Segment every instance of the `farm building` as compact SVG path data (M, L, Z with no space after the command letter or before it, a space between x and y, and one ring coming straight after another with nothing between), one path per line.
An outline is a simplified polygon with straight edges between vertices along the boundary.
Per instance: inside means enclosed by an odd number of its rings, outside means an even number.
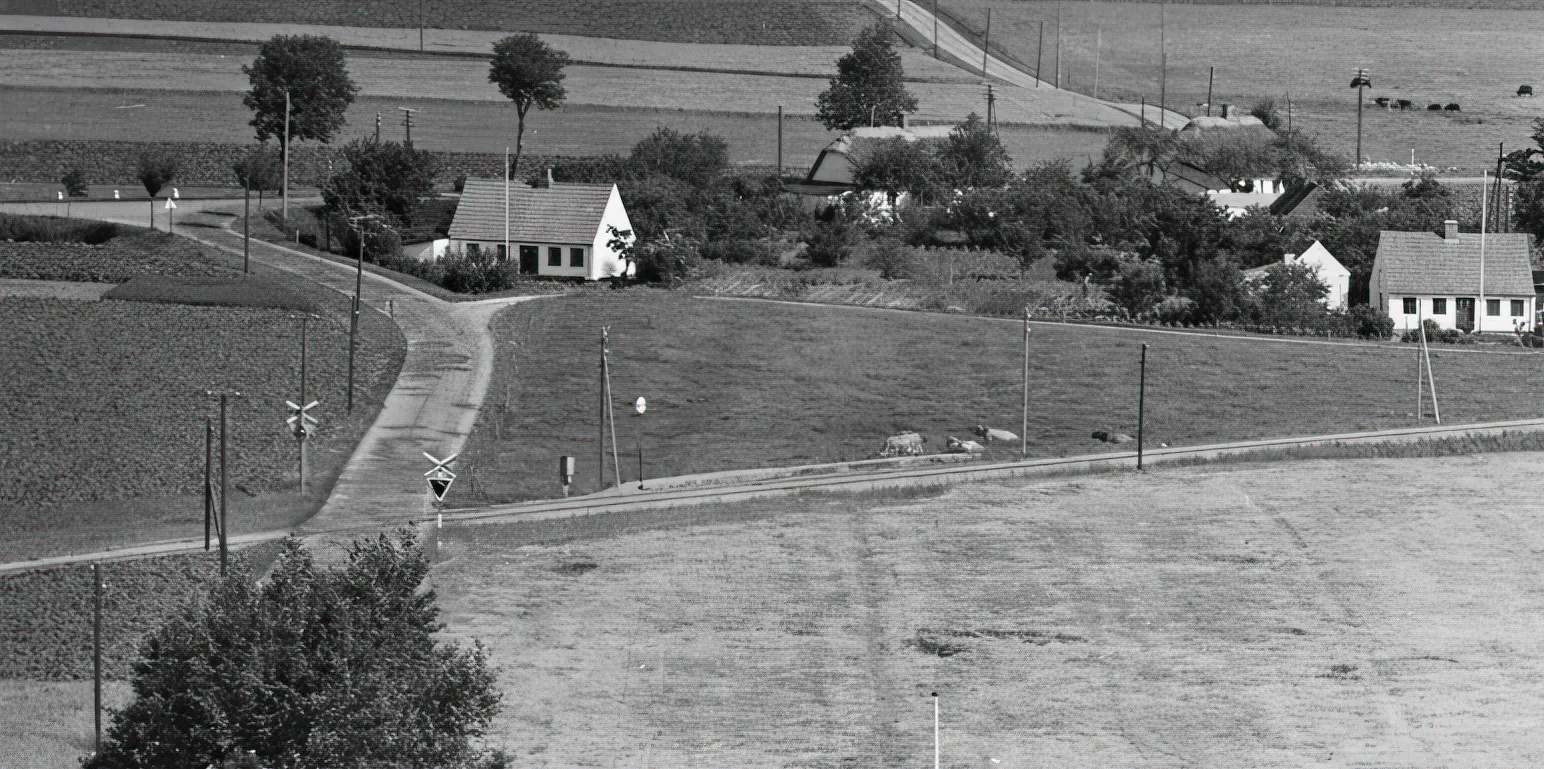
M1318 278L1329 289L1323 301L1327 308L1334 310L1343 310L1347 308L1350 273L1317 239L1311 246L1300 255L1284 254L1283 264L1299 264L1312 268ZM1265 274L1268 266L1245 271L1245 280L1257 280Z
M1326 188L1318 182L1306 182L1287 191L1270 204L1269 211L1272 215L1302 218L1315 218L1323 215L1320 203Z
M608 244L611 239L610 228L629 232L632 228L618 189L615 184L552 183L540 189L496 179L468 179L450 226L448 252L463 255L496 254L501 260L510 256L505 252L506 232L509 250L518 256L520 274L599 280L620 275L628 266Z
M830 195L855 189L854 172L868 150L884 140L899 138L909 141L944 138L953 130L954 126L941 125L907 128L888 126L855 128L838 138L820 152L802 183L789 188L805 194Z
M1528 234L1490 233L1484 236L1483 263L1480 234L1459 234L1456 220L1447 220L1444 233L1381 231L1369 287L1370 304L1387 312L1398 329L1413 329L1424 319L1434 320L1442 328L1512 334L1518 326L1532 327L1536 305L1534 284L1529 259L1530 239Z
M1227 181L1192 165L1179 161L1172 161L1167 163L1153 163L1147 167L1147 177L1155 184L1171 184L1191 193L1208 197L1232 218L1240 216L1250 207L1269 207L1286 191L1284 186L1279 180L1263 178L1241 180L1235 183Z

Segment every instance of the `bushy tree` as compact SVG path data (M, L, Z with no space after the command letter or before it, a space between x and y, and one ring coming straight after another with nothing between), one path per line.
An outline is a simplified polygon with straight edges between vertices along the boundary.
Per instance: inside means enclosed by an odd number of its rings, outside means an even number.
M1312 267L1300 264L1277 263L1266 267L1264 275L1259 279L1254 292L1254 313L1256 322L1264 325L1314 328L1327 312L1324 302L1329 290Z
M254 113L251 124L260 143L274 137L282 144L285 138L285 94L290 98L289 135L290 141L315 141L325 144L344 126L346 112L359 90L347 73L344 50L337 41L323 36L301 35L277 35L263 43L253 64L242 67L250 82L250 89L243 98L243 104Z
M174 181L179 169L178 158L172 153L162 150L153 149L142 152L138 159L137 176L151 198L155 196L167 185Z
M1269 96L1258 101L1251 109L1249 114L1258 119L1268 128L1275 131L1285 127L1275 99Z
M431 154L394 141L377 142L366 139L357 139L342 147L343 168L328 179L322 190L327 210L353 215L368 213L385 213L402 223L410 222L420 200L432 193L438 163Z
M817 114L827 129L848 130L859 126L878 125L900 125L904 115L917 111L917 101L905 88L901 60L892 43L893 31L888 23L881 22L862 31L854 42L852 52L838 58L838 74L829 81L829 88L817 97Z
M938 159L949 183L959 188L986 187L1001 187L1013 177L1011 158L999 140L977 113L972 112L942 142L937 151Z
M917 200L931 202L939 198L939 185L943 182L944 169L927 142L898 137L875 140L866 145L853 171L854 182L860 190L884 191L893 203L901 193L908 193Z
M517 137L511 173L517 172L523 148L523 135L527 114L533 106L541 110L556 109L566 99L566 91L562 83L565 76L563 70L570 61L567 53L549 46L533 33L504 37L493 46L494 53L489 74L489 81L497 85L501 93L514 103L517 113Z
M1130 260L1119 263L1117 276L1110 288L1110 298L1133 317L1140 317L1148 313L1165 297L1166 289L1162 267L1154 262L1142 260Z
M85 172L79 166L72 166L61 173L60 182L65 188L66 194L70 197L86 197L89 193Z
M85 769L154 769L216 765L251 750L261 765L275 769L340 769L376 767L453 768L478 766L488 759L474 744L498 709L500 696L480 645L467 648L439 641L434 591L419 591L430 563L407 529L394 538L383 535L353 544L345 568L320 569L297 540L286 540L270 578L259 587L242 573L220 581L207 600L190 605L146 640L132 677L133 702L116 713L100 753L84 763Z
M259 195L259 211L262 207L263 193L267 190L277 189L280 183L280 160L266 145L258 145L247 152L232 165L232 173L245 192L257 191Z
M628 158L632 173L644 175L655 174L668 176L699 187L706 186L716 180L728 166L728 144L723 139L704 130L693 134L681 132L667 127L659 127L653 133L636 144Z

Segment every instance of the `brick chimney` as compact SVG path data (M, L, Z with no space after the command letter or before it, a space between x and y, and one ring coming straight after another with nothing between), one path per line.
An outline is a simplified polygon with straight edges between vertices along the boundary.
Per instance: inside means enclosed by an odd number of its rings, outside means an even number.
M1453 240L1457 238L1458 232L1458 221L1451 219L1444 221L1444 239L1449 240Z

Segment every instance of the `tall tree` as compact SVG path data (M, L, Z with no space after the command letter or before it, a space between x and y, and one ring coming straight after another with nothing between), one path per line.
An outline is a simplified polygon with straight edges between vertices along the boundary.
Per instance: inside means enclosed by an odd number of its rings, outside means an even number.
M988 127L979 115L973 112L943 140L938 151L938 156L951 182L960 188L985 187L999 187L1007 183L1012 177L1011 159L998 138Z
M345 112L359 90L346 71L344 51L338 42L327 37L306 35L277 35L263 43L253 64L242 67L251 85L242 103L255 114L250 123L260 143L274 137L279 140L283 157L281 189L287 216L287 191L289 143L311 140L326 144L345 123Z
M232 173L244 191L259 191L259 211L261 211L263 191L277 188L279 184L279 161L266 145L258 145L246 153L232 165Z
M516 174L523 147L523 135L527 113L533 106L542 110L556 109L566 99L566 92L561 82L565 77L563 70L570 61L567 52L550 47L534 33L505 37L493 45L494 53L488 80L497 85L501 93L514 103L517 113L517 134L514 158L509 170L511 174Z
M894 50L892 39L893 32L888 23L881 22L862 31L854 42L852 52L837 59L838 75L830 80L829 88L820 94L817 100L818 117L828 129L841 130L870 125L900 125L904 115L917 111L917 101L905 88L903 71L899 54Z
M86 769L158 769L162 767L205 767L254 751L261 766L282 769L401 767L459 769L484 765L488 757L471 742L485 731L501 700L481 647L437 642L437 611L433 590L419 591L430 562L408 529L393 538L384 534L352 544L345 568L319 569L296 539L286 541L271 576L257 587L246 574L235 574L216 585L207 601L190 604L146 641L132 676L133 702L117 712L99 753L84 763Z
M434 157L428 152L394 141L377 142L366 139L355 139L342 148L343 168L327 180L322 191L327 210L346 214L387 213L400 223L410 223L421 199L431 194L437 169Z

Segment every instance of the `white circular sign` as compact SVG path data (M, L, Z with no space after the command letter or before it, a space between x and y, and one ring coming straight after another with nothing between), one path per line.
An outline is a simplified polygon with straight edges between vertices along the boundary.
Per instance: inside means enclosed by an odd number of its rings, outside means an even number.
M640 415L644 414L646 410L646 401L644 397L638 397L635 403L635 412Z

